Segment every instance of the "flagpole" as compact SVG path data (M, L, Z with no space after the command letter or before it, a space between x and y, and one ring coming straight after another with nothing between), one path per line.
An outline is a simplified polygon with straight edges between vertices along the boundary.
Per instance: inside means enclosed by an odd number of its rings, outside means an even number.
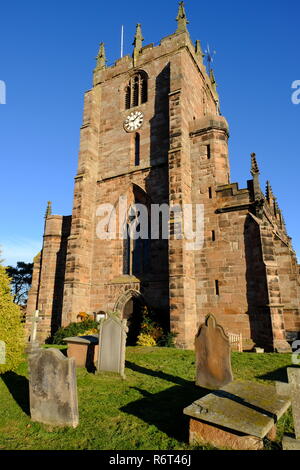
M121 58L123 58L123 54L124 40L124 27L122 24L121 33Z

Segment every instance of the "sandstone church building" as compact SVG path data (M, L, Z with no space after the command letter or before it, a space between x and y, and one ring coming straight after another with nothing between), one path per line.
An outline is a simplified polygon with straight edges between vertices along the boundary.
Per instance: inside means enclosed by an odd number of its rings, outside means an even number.
M200 41L193 45L187 27L188 23L183 3L180 1L176 32L162 39L159 45L143 45L141 25L137 25L132 54L121 58L112 66L106 67L105 44L101 43L93 78L93 86L85 95L83 121L81 129L78 170L75 180L73 211L71 216L52 215L50 204L47 208L42 251L34 259L33 283L29 295L27 311L28 325L34 311L39 310L40 320L38 330L38 338L43 341L60 326L76 321L79 312L118 311L128 320L133 311L144 304L168 316L170 330L177 333L176 342L179 348L193 348L194 338L198 327L211 312L227 332L242 333L244 341L270 350L285 351L289 349L287 339L300 331L300 299L299 266L280 210L270 184L262 191L259 180L259 169L255 155L251 154L251 178L243 189L231 182L228 152L229 129L226 120L220 113L219 99L213 71L206 72ZM141 203L149 207L153 204L204 204L204 247L199 250L187 250L186 240L173 238L134 242L120 239L98 239L96 231L98 221L97 207L108 203L116 207L122 197L126 197L130 204ZM169 225L170 234L174 233L176 220L170 216Z

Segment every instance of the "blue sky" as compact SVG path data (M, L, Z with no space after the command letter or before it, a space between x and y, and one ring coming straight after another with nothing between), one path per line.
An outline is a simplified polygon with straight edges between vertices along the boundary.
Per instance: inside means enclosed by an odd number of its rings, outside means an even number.
M83 106L83 93L91 87L93 70L100 41L104 41L109 65L119 58L121 24L125 29L125 54L131 53L136 23L141 22L146 45L151 42L158 43L161 38L175 32L178 2L174 0L143 2L139 0L123 1L68 0L1 2L0 55L0 80L5 81L7 89L6 105L0 105L0 145L1 165L0 210L1 221L0 240L6 264L15 264L17 260L29 261L41 249L44 216L47 200L53 201L53 213L67 215L72 213L73 179L76 173L79 137ZM261 172L261 183L264 188L266 179L270 179L275 194L282 209L295 250L300 255L299 221L298 217L300 156L299 143L300 105L291 104L292 82L300 79L299 28L300 2L285 0L260 0L244 1L233 0L208 2L187 0L185 4L189 22L189 31L193 40L200 39L204 49L208 44L217 51L214 66L223 115L227 118L230 126L230 158L233 182L238 181L243 188L250 177L250 152L256 152Z

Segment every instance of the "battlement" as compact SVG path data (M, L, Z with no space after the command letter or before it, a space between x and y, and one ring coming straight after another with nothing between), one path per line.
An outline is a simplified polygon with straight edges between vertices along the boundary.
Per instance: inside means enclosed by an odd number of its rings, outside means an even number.
M137 70L147 66L147 64L161 58L163 56L169 57L173 54L178 54L181 49L186 49L193 61L195 66L200 74L201 74L208 88L216 100L219 97L213 87L201 57L196 53L195 46L192 42L189 34L186 30L182 32L176 33L164 37L156 47L153 42L143 47L133 56L127 55L115 61L113 65L107 67L103 65L99 67L98 65L94 70L93 85L96 86L110 80L119 75L124 74L129 74L133 73Z

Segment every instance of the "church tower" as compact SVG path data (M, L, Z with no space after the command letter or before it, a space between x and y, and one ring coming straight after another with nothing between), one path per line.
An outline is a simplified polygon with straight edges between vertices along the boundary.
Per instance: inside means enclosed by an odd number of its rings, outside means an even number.
M85 95L84 121L81 130L81 143L78 171L76 178L71 233L68 244L62 320L64 325L74 319L74 314L80 311L126 309L126 303L136 296L162 312L171 312L171 326L178 334L177 341L182 347L191 346L196 321L195 262L193 252L186 251L184 240L151 240L148 247L143 246L140 253L124 252L124 240L97 240L97 207L108 203L117 208L121 197L126 197L129 202L144 203L149 206L167 204L193 204L192 186L193 168L190 132L196 130L196 123L203 123L208 116L215 117L218 129L206 132L215 161L219 183L228 183L228 171L226 141L222 145L222 151L218 143L218 134L227 135L225 120L219 116L217 94L203 64L203 57L190 39L184 6L182 1L179 6L176 32L162 40L159 46L155 47L151 44L143 47L142 25L137 24L132 56L123 57L111 67L106 68L105 49L101 43L93 80L93 88ZM170 230L172 234L174 221L170 220Z
M180 1L177 19L177 28L174 33L162 39L159 45L143 45L142 25L137 23L132 53L116 61L113 66L107 67L105 45L101 42L93 75L93 86L85 95L78 166L75 184L72 216L67 218L47 213L43 251L35 261L34 283L29 297L28 312L38 308L42 317L40 335L45 337L59 326L75 321L79 312L118 311L129 320L134 311L146 304L156 310L175 333L178 347L193 348L195 332L208 313L213 313L228 332L241 333L250 343L264 345L270 349L287 350L285 317L289 323L291 331L300 331L299 312L299 268L280 213L269 190L266 198L260 189L255 161L252 157L252 177L246 189L239 189L237 183L231 183L228 155L229 126L221 113L214 72L207 73L199 40L192 44L184 4ZM158 237L149 236L155 222L152 207L160 207L162 219L164 207L189 207L201 207L204 220L203 243L196 249L191 249L185 238L173 235L184 228L174 213L168 220L168 240L159 229ZM137 214L132 208L136 205L148 208L148 236L132 240L128 235L128 229L137 219ZM287 299L286 318L281 297L271 300L276 275L278 290L284 282L294 297L292 302ZM286 264L280 280L277 270L267 266L270 242L274 250L274 261L281 252ZM110 236L115 220L116 237ZM257 278L261 281L257 291Z

